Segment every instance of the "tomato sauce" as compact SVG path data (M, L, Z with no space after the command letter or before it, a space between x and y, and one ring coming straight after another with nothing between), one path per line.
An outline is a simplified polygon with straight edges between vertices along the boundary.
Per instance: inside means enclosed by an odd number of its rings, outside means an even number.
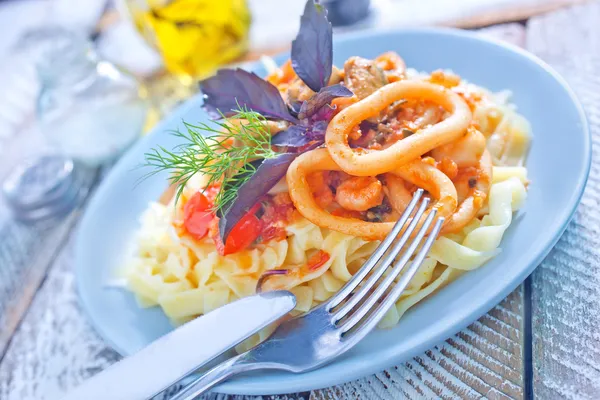
M184 215L183 228L190 236L197 240L201 240L207 236L212 239L220 255L232 254L248 248L256 244L267 242L271 240L284 240L287 236L286 226L292 219L295 209L287 193L283 193L272 196L267 196L253 207L237 224L231 231L225 244L222 242L219 232L219 219L213 212L213 205L220 188L218 185L214 185L194 194L184 205Z
M324 265L330 259L330 255L326 252L322 250L317 251L314 255L310 257L307 263L307 266L310 271L313 271Z

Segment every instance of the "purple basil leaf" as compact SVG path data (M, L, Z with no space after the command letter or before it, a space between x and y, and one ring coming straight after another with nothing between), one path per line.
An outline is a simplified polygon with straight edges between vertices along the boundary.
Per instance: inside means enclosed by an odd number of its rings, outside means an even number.
M317 113L323 107L330 104L333 99L340 97L349 97L353 96L352 91L340 84L329 86L323 88L317 93L303 103L298 114L298 118L302 119L310 117Z
M285 175L290 164L299 154L289 153L282 153L278 157L269 159L253 161L253 164L256 169L251 177L239 187L236 198L230 204L226 204L217 214L219 218L219 231L221 239L225 243L231 231L236 225L261 198Z
M328 124L328 120L324 120L320 121L314 122L309 133L309 136L314 140L318 140L324 143L324 139Z
M329 121L332 119L336 108L328 105L326 105L318 110L316 114L315 114L310 118L314 121Z
M282 147L302 147L309 143L313 140L308 134L309 127L298 125L292 125L287 129L278 133L272 137L271 142L272 145Z
M293 122L297 121L289 112L287 107L278 90L275 86L259 77L256 74L239 69L221 69L212 77L200 82L200 88L204 95L204 108L213 116L219 118L223 115L228 116L234 115L236 110L240 107L244 107L261 114L267 118L281 119Z
M327 12L324 6L320 4L316 4L313 0L308 0L305 7L304 13L301 18L300 27L297 37L292 43L291 55L292 65L295 72L306 85L316 93L323 87L327 86L332 70L332 60L333 56L332 43L332 27L327 18Z
M304 102L296 100L291 102L288 105L288 107L290 114L296 117L297 117L303 103Z

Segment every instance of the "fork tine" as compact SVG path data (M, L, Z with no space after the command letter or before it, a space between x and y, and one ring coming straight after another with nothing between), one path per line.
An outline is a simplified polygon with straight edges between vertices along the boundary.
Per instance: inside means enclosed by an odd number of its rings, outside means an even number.
M377 248L361 268L346 285L333 296L332 296L327 304L327 310L329 311L338 305L351 294L367 275L375 266L392 244L406 223L410 215L413 211L424 193L423 189L418 189L413 196L413 198L398 221L397 222L390 233Z
M388 268L391 263L399 253L410 237L424 213L429 203L429 199L425 198L422 202L418 210L414 216L411 222L392 249L386 256L377 269L369 278L361 288L355 292L351 298L338 310L333 314L333 322L335 323L345 317L369 292L372 288L376 286L377 282Z
M415 237L401 257L395 264L390 273L361 306L340 326L343 333L347 332L360 322L375 305L380 299L402 271L417 248L434 220L437 210L432 209ZM381 269L386 269L393 262L395 257L394 253L399 253L404 244L398 243L382 263ZM414 262L419 260L414 260L411 266L401 281L403 284L406 279L406 275L414 269L418 269L421 262ZM400 294L413 276L410 276L404 287L397 284L395 289L401 288Z
M411 280L418 270L442 228L444 218L439 218L426 240L422 248L417 254L409 268L396 285L383 301L358 329L354 333L354 340L359 340L370 332L383 317L390 307L394 305Z

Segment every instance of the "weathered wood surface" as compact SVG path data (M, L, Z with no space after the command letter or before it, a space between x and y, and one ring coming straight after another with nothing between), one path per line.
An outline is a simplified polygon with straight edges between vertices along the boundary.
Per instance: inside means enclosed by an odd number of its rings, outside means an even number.
M387 399L410 398L518 399L523 398L522 349L523 290L519 288L485 316L452 338L405 363L363 379L310 393L301 393L267 398L280 400L295 399L327 400L332 399ZM0 364L0 400L58 399L65 392L119 359L118 355L106 346L89 325L78 304L73 273L73 244L75 235L72 235L68 243L61 252L25 317ZM485 29L484 33L520 45L524 45L525 33L522 25L510 24ZM209 399L233 397L218 395L208 395ZM243 396L234 396L236 400L251 398Z
M549 13L555 10L583 3L589 0L549 0L538 2L522 1L521 4L508 4L504 7L500 7L492 12L483 12L467 17L451 21L445 24L449 26L468 29L471 28L485 27L496 24L525 20L537 15Z
M52 264L56 251L60 248L68 234L77 214L73 214L57 225L37 230L18 224L7 224L0 229L0 267L0 327L0 356L4 353L5 349L37 291L46 274L46 270Z
M45 221L33 225L16 222L0 194L0 360L6 347L42 282L58 251L63 245L79 215L78 211L58 218L51 222ZM33 125L24 127L18 136L3 144L7 147L0 150L0 182L22 159L48 152L48 147L40 133ZM95 181L95 173L81 171L80 180L85 191Z
M549 62L569 81L584 105L592 129L593 145L593 162L589 181L580 206L567 230L552 252L533 274L532 287L533 376L534 392L538 399L600 399L600 165L599 161L600 152L600 3L594 3L583 7L578 7L535 18L529 22L527 39L529 48L535 53Z

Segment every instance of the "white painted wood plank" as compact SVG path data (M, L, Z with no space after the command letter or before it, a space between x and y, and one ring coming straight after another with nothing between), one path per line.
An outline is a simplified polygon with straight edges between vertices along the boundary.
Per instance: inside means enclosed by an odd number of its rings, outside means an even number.
M584 6L576 7L533 19L529 22L528 35L528 48L554 66L570 83L583 103L592 127L593 143L593 164L589 181L580 206L572 222L555 248L533 275L532 315L533 319L534 393L537 398L598 399L600 395L600 215L598 208L600 201L600 165L598 161L600 146L600 80L597 75L600 70L600 3L592 2Z

